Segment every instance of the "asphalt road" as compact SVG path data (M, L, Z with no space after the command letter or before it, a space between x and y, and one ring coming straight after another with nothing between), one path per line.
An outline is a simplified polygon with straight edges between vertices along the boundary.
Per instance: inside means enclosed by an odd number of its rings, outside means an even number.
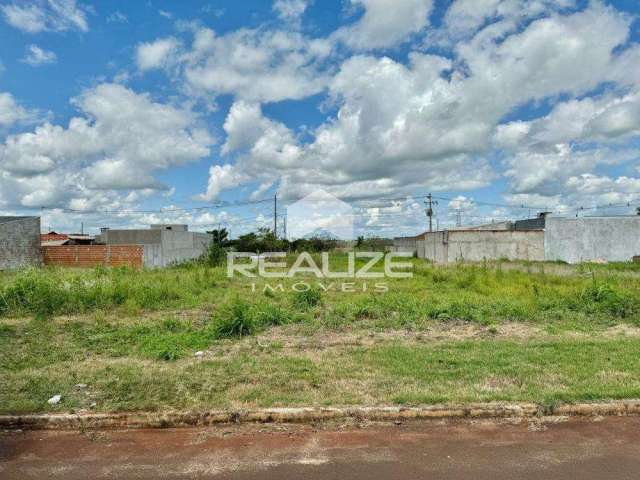
M0 479L56 478L73 479L99 478L140 479L225 478L244 479L399 479L569 479L636 479L640 477L640 418L607 418L513 424L487 422L443 423L410 423L399 425L334 425L315 428L308 426L227 426L205 429L150 430L91 432L32 432L0 434Z

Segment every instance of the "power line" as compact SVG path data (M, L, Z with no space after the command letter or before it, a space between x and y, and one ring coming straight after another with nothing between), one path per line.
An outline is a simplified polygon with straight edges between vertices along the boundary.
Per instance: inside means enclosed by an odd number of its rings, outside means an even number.
M180 207L138 210L130 209L87 209L83 210L61 207L42 206L40 209L42 213L46 211L55 211L80 215L121 216L160 214L167 214L181 212L195 212L264 204L273 200L275 214L274 219L280 216L277 212L277 196L270 198L229 202L221 202L211 205L192 207ZM369 201L384 202L393 202L423 199L428 199L426 203L431 202L431 210L433 215L433 205L437 205L437 200L448 201L456 201L461 199L437 195L428 194L426 195L408 195L401 197L372 197L356 199L350 203L355 204ZM629 208L640 204L628 201L615 204L611 203L599 205L570 207L556 207L556 212L582 211L615 208ZM518 205L467 199L473 205L498 207L510 209L521 209L543 211L549 211L547 207L539 207L522 204ZM356 206L354 208L386 208L383 206ZM633 195L640 194L640 192L627 192L626 195ZM33 208L20 206L17 208L33 210ZM274 222L274 229L277 229L277 222Z

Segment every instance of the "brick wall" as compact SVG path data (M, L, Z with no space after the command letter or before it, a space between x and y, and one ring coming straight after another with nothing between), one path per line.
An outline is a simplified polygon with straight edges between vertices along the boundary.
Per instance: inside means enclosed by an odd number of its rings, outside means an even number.
M111 266L129 266L137 268L141 268L143 264L143 245L66 245L64 246L48 246L42 247L44 261L45 265L64 266L71 267L90 268L98 265Z
M40 217L2 217L0 223L0 270L19 268L32 265L41 265L42 259L40 244Z

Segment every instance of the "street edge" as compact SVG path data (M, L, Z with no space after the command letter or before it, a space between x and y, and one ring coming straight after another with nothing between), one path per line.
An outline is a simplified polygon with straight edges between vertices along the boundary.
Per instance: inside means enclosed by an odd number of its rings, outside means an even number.
M233 423L313 423L332 420L354 419L364 421L392 421L437 419L528 418L555 416L615 416L640 415L640 400L621 401L565 404L547 406L531 403L478 403L459 405L435 405L419 407L386 406L378 407L327 407L275 408L251 410L225 410L190 412L156 412L52 414L14 415L0 415L0 430L60 430L199 427Z

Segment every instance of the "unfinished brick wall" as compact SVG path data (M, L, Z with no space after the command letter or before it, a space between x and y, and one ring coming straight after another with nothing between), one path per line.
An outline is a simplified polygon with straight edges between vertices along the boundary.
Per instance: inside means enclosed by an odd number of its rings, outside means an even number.
M42 246L44 265L90 268L100 265L107 266L128 266L140 269L143 265L143 253L144 247L141 245L67 245L63 246Z

